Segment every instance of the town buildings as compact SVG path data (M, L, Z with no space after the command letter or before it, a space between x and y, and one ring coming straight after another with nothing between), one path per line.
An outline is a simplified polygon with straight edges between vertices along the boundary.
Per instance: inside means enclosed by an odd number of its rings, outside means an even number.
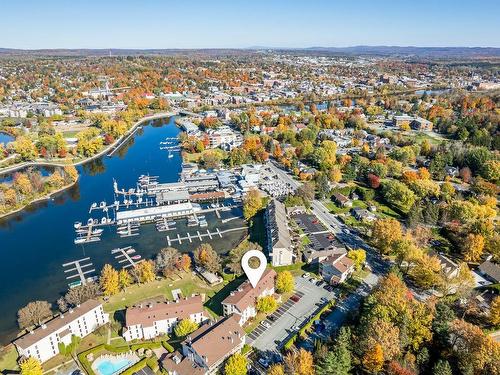
M136 339L151 339L160 335L171 333L176 324L183 319L189 319L198 324L202 323L207 317L204 311L202 297L200 295L184 298L174 302L144 302L132 307L127 308L125 315L125 327L122 335L127 342Z
M275 282L276 272L271 269L267 269L262 276L255 288L251 285L249 281L245 281L236 291L231 292L229 296L222 301L224 315L227 316L234 314L238 319L238 323L242 326L251 318L257 315L256 305L257 299L261 297L273 295L275 291Z
M228 357L242 349L245 343L245 333L238 323L238 317L233 315L223 318L218 321L210 321L191 334L182 342L182 346L180 350L166 356L161 362L162 368L170 375L203 375L216 373L218 369Z
M265 220L267 232L267 251L270 259L273 266L282 266L289 265L293 263L294 256L288 223L285 205L274 198L267 207L265 215Z
M397 127L408 126L415 130L427 131L431 131L433 127L433 123L430 121L420 117L416 116L400 115L402 116L393 116L393 125Z
M347 252L341 253L335 253L329 256L323 260L319 263L319 271L323 279L327 282L333 285L343 283L354 271L354 263L351 259L347 257Z
M109 316L103 310L102 304L95 300L89 300L65 312L15 340L14 343L20 356L37 358L40 362L45 362L59 353L59 343L66 345L71 343L73 335L79 337L83 337L91 333L100 326L109 322Z

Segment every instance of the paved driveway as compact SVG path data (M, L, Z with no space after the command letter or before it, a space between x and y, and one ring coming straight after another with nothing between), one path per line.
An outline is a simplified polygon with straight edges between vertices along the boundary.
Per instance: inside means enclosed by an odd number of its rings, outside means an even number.
M295 277L296 287L296 293L303 294L301 299L297 302L287 301L282 311L278 312L277 319L273 322L267 319L270 325L270 328L265 328L260 325L251 333L247 336L249 344L262 351L275 351L280 348L283 342L292 332L292 326L301 326L318 307L322 298L330 300L334 297L334 293L326 291L324 288L316 286L307 279Z

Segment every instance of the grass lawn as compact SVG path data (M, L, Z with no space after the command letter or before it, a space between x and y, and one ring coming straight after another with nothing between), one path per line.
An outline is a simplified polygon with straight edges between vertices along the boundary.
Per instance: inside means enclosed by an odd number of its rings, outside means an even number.
M393 218L397 220L402 220L401 215L388 206L378 201L373 202L377 209L375 213L376 215L381 217L384 218Z
M184 152L183 154L183 158L184 162L186 162L197 163L201 157L202 155L202 153L192 153Z
M223 287L218 289L216 293L212 293L211 298L206 302L204 306L215 316L222 316L223 314L221 302L245 280L245 277L242 276L228 283Z
M72 138L76 137L76 135L81 131L64 131L63 133L63 137L68 138Z
M166 279L158 280L145 284L131 286L125 291L110 297L108 301L104 303L104 310L107 312L113 312L124 309L125 307L130 306L142 300L158 297L164 297L169 300L173 300L172 289L181 289L184 296L189 296L196 293L200 294L204 294L208 297L212 297L216 292L222 288L222 284L213 287L209 286L197 276L190 272L188 273L180 273L178 280Z
M0 352L0 372L2 373L6 373L5 370L18 370L17 360L18 356L17 350L15 349L14 345L10 344L3 348Z
M341 207L337 206L334 202L327 200L321 202L323 203L323 204L331 213L336 214L343 214L349 212L350 208L348 207Z

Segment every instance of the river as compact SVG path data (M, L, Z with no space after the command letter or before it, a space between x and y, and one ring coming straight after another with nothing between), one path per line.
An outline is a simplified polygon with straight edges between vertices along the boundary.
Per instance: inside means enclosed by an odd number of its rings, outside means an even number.
M119 187L127 189L136 187L137 178L142 174L158 175L160 182L177 182L182 162L180 153L174 153L174 158L168 158L166 152L159 149L159 143L167 137L176 137L179 132L172 117L168 119L151 120L111 157L103 157L78 167L80 178L76 185L51 200L34 204L21 212L0 221L0 301L2 313L0 317L0 341L3 345L15 337L18 331L16 320L17 310L32 300L46 300L53 303L67 290L68 281L65 276L62 264L89 256L97 275L106 262L119 269L119 265L110 252L114 248L131 244L143 258L154 257L160 248L167 246L166 239L167 234L176 235L177 231L158 233L152 224L140 227L140 236L125 238L118 237L113 226L104 230L101 241L83 245L75 245L73 223L77 221L86 222L89 217L89 208L92 203L105 200L109 203L113 203L113 178L117 180ZM227 252L246 235L246 230L229 233L220 238L209 241L218 253ZM245 221L239 217L225 224L216 219L214 214L206 214L209 227L202 230L218 228L222 230L245 226ZM194 232L199 228L188 228L183 220L179 220L177 228L182 237L187 231ZM172 245L182 251L192 251L200 242L194 240L192 244ZM242 213L237 211L223 214L238 216ZM100 213L92 216L99 219L104 215Z

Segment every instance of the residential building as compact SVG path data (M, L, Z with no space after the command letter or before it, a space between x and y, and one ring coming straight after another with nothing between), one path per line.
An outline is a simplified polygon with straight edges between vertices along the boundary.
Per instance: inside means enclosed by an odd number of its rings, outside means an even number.
M238 323L238 318L235 316L229 316L217 321L211 321L203 325L197 330L188 336L182 343L182 348L178 351L168 355L160 361L162 368L170 375L203 375L214 374L228 357L241 350L245 343L245 333Z
M367 210L362 208L357 207L352 209L351 210L352 216L359 221L365 221L370 222L376 220L376 216L371 212Z
M59 343L66 345L70 344L72 340L72 336L83 337L91 333L100 326L109 322L109 315L103 312L103 308L101 303L95 300L89 300L65 312L15 340L14 343L20 356L37 358L42 363L59 354Z
M273 198L266 210L265 219L267 231L267 250L273 266L282 266L292 264L294 256L292 246L286 211L284 204Z
M397 127L406 126L410 126L412 129L417 130L431 131L433 127L433 123L430 121L420 117L416 116L400 115L402 116L393 116L393 125Z
M335 201L339 206L344 207L352 207L352 202L349 198L342 194L337 192L334 192L332 196Z
M236 291L231 292L229 296L222 301L223 312L226 317L233 314L239 318L238 322L242 326L251 318L257 315L256 304L258 298L275 294L275 282L276 272L272 269L266 269L255 288L251 285L249 281L245 281Z
M200 295L184 298L174 302L143 302L135 306L127 308L125 315L125 327L122 335L127 342L136 339L151 339L160 335L171 333L178 322L184 319L189 319L199 324L208 319L204 311L202 297Z
M343 253L335 253L323 260L319 264L319 271L322 276L324 280L333 285L342 283L351 275L354 270L354 263L351 259L347 257L347 253L345 252Z
M499 265L494 263L489 259L486 260L486 261L480 264L478 268L482 276L483 276L488 280L494 283L499 283L500 281L500 267Z

